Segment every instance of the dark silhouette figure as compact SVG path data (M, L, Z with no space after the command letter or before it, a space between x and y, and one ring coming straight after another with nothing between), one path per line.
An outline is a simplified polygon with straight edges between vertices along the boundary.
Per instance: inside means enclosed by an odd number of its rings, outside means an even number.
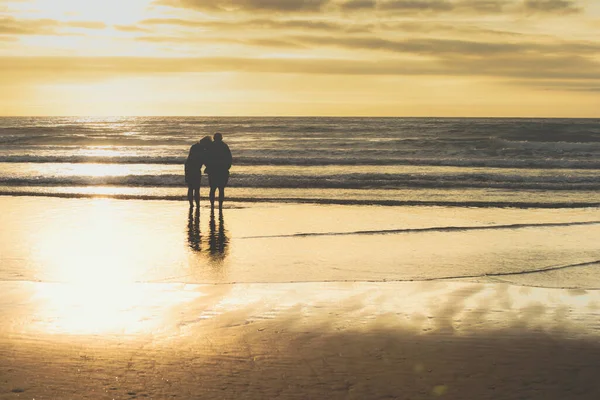
M200 222L200 218L199 207L194 211L191 207L188 216L188 244L190 248L194 251L199 252L201 251L201 239Z
M212 141L210 137L206 136L197 143L191 146L190 151L185 163L185 181L188 186L188 191L187 196L190 206L192 208L195 200L196 207L199 207L200 197L200 190L202 173L201 169L203 164L207 166L208 150Z
M218 188L219 190L219 208L221 211L225 196L225 188L229 179L229 171L232 165L232 154L227 144L222 139L222 135L219 133L215 133L213 138L214 140L209 148L207 162L208 160L206 171L208 174L210 189L210 195L211 209L214 209L215 193Z
M211 212L209 227L210 228L209 239L209 246L210 258L214 261L221 261L225 259L229 240L226 233L224 222L223 213L219 212L218 227L216 225L215 216L214 212Z

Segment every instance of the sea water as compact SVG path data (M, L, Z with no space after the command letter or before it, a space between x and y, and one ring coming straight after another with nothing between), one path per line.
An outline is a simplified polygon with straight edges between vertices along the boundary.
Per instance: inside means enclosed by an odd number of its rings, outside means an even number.
M190 146L205 136L221 132L232 151L234 160L228 192L230 200L255 201L394 205L437 205L495 207L533 207L556 208L595 207L600 206L600 119L374 118L114 117L0 117L0 194L75 197L101 196L123 198L181 200L185 193L183 165Z

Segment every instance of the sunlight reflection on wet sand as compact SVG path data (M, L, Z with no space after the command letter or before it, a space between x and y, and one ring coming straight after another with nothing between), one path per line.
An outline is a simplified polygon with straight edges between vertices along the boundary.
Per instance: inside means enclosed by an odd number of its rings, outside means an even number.
M454 335L472 335L482 331L518 327L522 329L545 331L568 331L572 334L600 335L597 316L600 305L600 293L551 289L525 288L499 284L447 283L328 283L206 285L157 284L80 284L14 283L6 282L1 285L29 293L21 302L12 301L12 309L3 310L4 330L13 335L32 333L56 335L103 335L135 338L150 334L166 339L211 332L216 329L272 321L284 324L292 317L297 325L288 325L285 329L305 329L311 326L333 331L340 329L356 331L373 328L374 323L380 328L392 328L421 334L433 331L450 331ZM12 299L4 298L8 305Z
M140 284L126 284L100 283L98 284L37 284L32 299L38 306L32 325L32 330L52 334L83 335L112 334L130 335L139 334L157 334L163 331L165 324L164 310L170 309L177 304L189 302L202 296L202 291L176 290L172 287L164 287L159 290L151 286Z

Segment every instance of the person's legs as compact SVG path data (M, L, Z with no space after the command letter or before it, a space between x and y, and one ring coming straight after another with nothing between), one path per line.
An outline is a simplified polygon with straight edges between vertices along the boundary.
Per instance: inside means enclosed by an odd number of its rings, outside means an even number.
M187 196L189 203L190 207L193 207L193 195L194 189L192 187L188 187L188 191Z
M214 211L215 193L217 188L212 186L211 185L209 197L211 205L211 209L213 209Z
M194 198L196 205L197 208L199 208L200 204L200 188L196 188L195 190L194 188Z
M225 196L225 186L220 186L219 189L219 207L220 211L222 209Z
M227 184L229 176L229 171L213 171L209 176L209 181L211 188L210 194L211 208L215 209L214 208L215 194L218 187L219 190L219 209L222 209L223 204L225 196L225 187Z

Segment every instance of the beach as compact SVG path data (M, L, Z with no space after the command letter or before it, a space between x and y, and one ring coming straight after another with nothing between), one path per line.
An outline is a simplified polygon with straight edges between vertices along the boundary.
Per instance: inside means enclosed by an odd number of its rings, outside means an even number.
M600 400L600 106L600 0L0 0L0 400L221 400Z
M0 119L0 383L0 399L275 399L597 399L600 391L594 375L599 354L600 260L600 193L598 119L171 117L17 117ZM191 143L220 131L234 156L224 209L210 212L206 174L201 180L201 208L188 208L183 165Z
M0 251L2 270L0 278L0 398L124 399L129 398L365 398L532 399L597 398L600 388L594 377L598 354L598 282L594 275L600 253L594 238L598 238L597 208L553 209L394 207L260 203L229 203L220 216L203 206L197 218L185 202L105 199L63 199L36 197L2 196Z

